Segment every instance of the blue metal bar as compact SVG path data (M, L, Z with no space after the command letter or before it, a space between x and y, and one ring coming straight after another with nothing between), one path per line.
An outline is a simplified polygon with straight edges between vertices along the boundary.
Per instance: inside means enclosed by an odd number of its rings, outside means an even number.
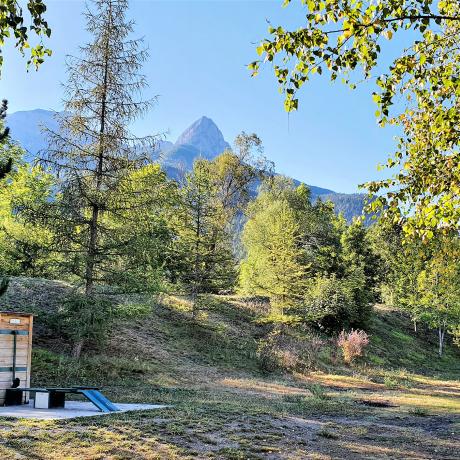
M29 335L29 331L25 330L21 330L5 329L0 329L0 334L9 335L13 334L18 335Z
M11 367L0 367L0 372L13 372L13 367L9 366ZM27 367L15 367L15 372L25 372L27 371Z

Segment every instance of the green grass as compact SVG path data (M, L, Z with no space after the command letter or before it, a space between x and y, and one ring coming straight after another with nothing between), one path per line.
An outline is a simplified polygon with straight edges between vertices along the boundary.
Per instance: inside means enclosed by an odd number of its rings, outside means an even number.
M418 324L418 333L414 332L412 323L405 314L395 310L377 307L369 326L370 344L368 351L370 363L388 369L394 369L403 368L409 371L435 376L440 375L451 378L457 378L460 374L460 358L459 349L449 341L443 357L439 358L437 352L437 333Z
M378 307L369 327L371 343L364 357L350 368L334 352L334 344L327 336L318 335L324 343L312 358L311 367L302 371L263 371L257 352L260 340L267 337L270 327L256 321L265 305L231 296L210 297L206 310L193 319L186 299L170 297L161 300L136 298L136 305L148 304L151 314L120 321L103 349L91 348L77 361L68 355L69 345L50 330L50 316L58 304L56 300L71 288L64 283L22 279L13 280L9 301L17 310L32 310L36 313L32 376L32 385L57 385L90 384L104 387L104 392L116 402L166 403L172 407L153 412L147 411L55 422L23 421L0 419L0 458L54 459L59 460L215 458L221 459L336 458L455 458L460 445L449 437L460 428L460 384L458 380L459 352L449 343L444 359L437 359L435 337L426 343L426 330L415 334L407 317L399 312ZM295 332L297 339L312 340L312 331L300 329Z
M398 342L403 343L410 344L414 342L415 338L402 332L397 330L394 331L393 330L391 334Z

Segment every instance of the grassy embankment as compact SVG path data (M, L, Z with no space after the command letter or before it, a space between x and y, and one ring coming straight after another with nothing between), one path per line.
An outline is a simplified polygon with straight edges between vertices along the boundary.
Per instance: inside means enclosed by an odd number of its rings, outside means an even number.
M151 303L151 314L117 324L104 352L93 351L78 363L68 357L66 344L48 328L46 319L70 287L64 283L25 279L14 280L3 304L21 310L30 310L37 313L33 359L33 384L98 384L114 401L166 403L174 407L154 412L141 412L56 422L28 421L0 419L0 458L52 459L255 458L271 459L284 458L352 459L363 458L457 458L460 447L460 353L450 345L442 360L436 356L436 337L431 331L428 342L425 331L414 334L410 321L399 312L378 306L369 329L371 342L365 359L351 367L346 366L331 353L331 344L326 344L314 366L316 370L307 373L263 372L256 352L259 340L267 334L266 326L258 324L253 305L232 297L216 298L207 312L192 321L186 301L174 298ZM147 299L129 297L128 302L147 303Z

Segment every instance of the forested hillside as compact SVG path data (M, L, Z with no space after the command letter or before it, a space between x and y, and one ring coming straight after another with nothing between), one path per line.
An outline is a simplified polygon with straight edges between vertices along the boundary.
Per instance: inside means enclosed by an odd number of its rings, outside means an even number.
M264 157L262 141L257 135L243 132L235 138L232 150L212 120L203 117L186 130L174 146L163 143L164 155L159 162L152 161L151 152L158 148L158 136L140 138L129 132L130 123L150 106L139 93L145 83L141 70L145 54L133 51L143 44L126 40L132 25L124 22L124 2L117 6L118 16L110 9L89 21L94 40L81 49L86 60L69 61L69 75L64 111L57 115L55 130L51 125L41 133L46 144L39 162L30 162L27 152L14 139L14 125L4 132L0 154L6 176L1 183L0 271L7 276L24 276L63 280L75 286L71 295L64 297L56 321L68 337L74 357L78 358L92 340L106 336L118 314L110 299L101 294L105 288L127 293L185 295L190 301L194 318L207 310L212 295L228 293L268 300L263 320L277 331L287 328L309 327L333 336L340 334L339 341L349 361L367 345L366 326L372 319L374 303L383 302L408 312L416 327L426 326L437 332L440 356L449 337L458 342L460 318L458 235L448 229L423 242L408 238L404 228L407 218L402 212L398 220L381 219L368 228L363 219L347 220L329 201L318 198L336 196L328 190L313 188L273 173L273 164ZM170 178L161 167L175 164L182 147L195 152L184 158L190 164ZM107 73L98 74L97 86L89 62L96 67L106 58ZM104 25L110 18L120 35L109 35ZM108 58L100 41L117 51ZM129 82L120 69L129 69ZM358 340L358 350L347 350ZM92 97L96 87L102 99ZM109 112L103 107L115 105ZM7 103L2 108L5 119Z

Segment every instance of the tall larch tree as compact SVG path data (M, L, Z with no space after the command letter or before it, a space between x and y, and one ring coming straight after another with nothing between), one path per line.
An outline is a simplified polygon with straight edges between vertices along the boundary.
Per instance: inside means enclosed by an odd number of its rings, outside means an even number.
M147 55L142 40L131 38L134 23L126 18L128 0L92 0L84 14L92 41L81 48L80 56L68 58L68 79L65 88L65 110L59 117L59 130L48 132L49 145L43 160L57 172L60 178L58 198L53 210L48 210L47 221L53 220L57 237L55 249L66 254L67 268L83 281L85 294L90 302L96 284L106 282L111 278L112 260L117 258L119 249L129 244L111 222L111 216L124 213L133 202L132 198L135 188L125 186L130 174L148 162L146 153L154 146L154 137L138 138L130 133L129 125L148 109L152 101L142 100L141 92L146 86L146 79L140 72ZM79 356L83 342L75 343L74 355ZM144 204L135 199L136 207L149 205L147 196Z
M245 260L241 263L240 284L242 292L252 295L262 295L270 298L271 310L270 317L275 321L284 321L288 319L286 315L288 309L295 307L302 303L306 284L307 271L310 265L306 263L307 251L302 243L303 235L299 213L289 198L289 192L293 192L291 183L284 183L282 178L278 178L274 186L262 191L254 202L250 203L246 212L248 220L244 228L242 239L246 254Z

